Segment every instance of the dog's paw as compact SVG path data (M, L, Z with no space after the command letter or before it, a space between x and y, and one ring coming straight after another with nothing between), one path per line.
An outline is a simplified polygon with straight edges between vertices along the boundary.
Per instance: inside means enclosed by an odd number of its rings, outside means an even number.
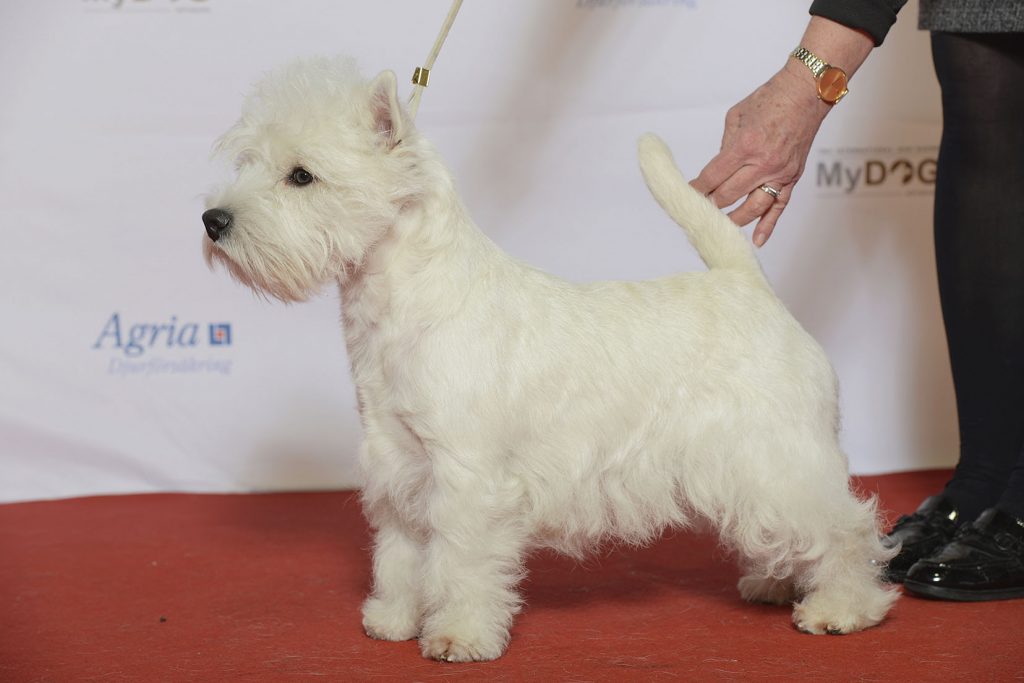
M404 604L393 602L389 603L375 597L371 597L363 604L363 626L367 635L377 640L400 641L415 639L419 633L419 619L416 610Z
M778 605L784 605L792 603L796 599L795 591L792 581L785 579L781 580L769 578L750 576L743 576L738 583L738 588L742 598L748 602Z
M431 615L425 620L420 640L421 651L424 657L441 661L454 662L487 661L496 659L502 655L509 640L508 621L504 615L489 614L486 610L481 611L461 610L442 610Z
M888 595L884 596L887 603L884 607L879 605L880 609L871 609L869 600L860 601L849 596L836 597L819 592L812 593L794 607L793 614L793 622L800 631L811 634L824 634L837 635L853 633L880 624L892 602Z
M426 635L420 639L421 654L426 658L449 662L491 661L503 655L505 645L504 641L496 642L487 642L479 638L468 638L444 634Z

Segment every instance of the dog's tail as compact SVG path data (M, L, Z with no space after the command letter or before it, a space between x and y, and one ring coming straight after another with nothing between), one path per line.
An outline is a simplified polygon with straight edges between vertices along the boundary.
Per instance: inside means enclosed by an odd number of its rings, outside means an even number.
M727 269L763 273L751 247L736 225L707 198L689 185L681 174L675 163L671 152L663 141L652 133L642 135L639 141L639 157L641 169L647 185L654 197L663 208L685 231L690 241L706 265L712 269Z

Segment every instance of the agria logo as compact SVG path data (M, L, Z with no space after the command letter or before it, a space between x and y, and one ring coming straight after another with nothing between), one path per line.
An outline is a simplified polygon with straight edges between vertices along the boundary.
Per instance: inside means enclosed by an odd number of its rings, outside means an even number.
M211 346L229 346L231 343L231 326L227 323L214 323L209 325L209 338Z
M194 354L207 348L232 346L232 329L230 323L222 322L203 324L196 322L183 322L173 315L165 322L127 322L115 311L104 324L92 346L94 350L113 352L107 373L120 375L189 373L210 372L224 374L230 374L231 360L220 356L198 357Z

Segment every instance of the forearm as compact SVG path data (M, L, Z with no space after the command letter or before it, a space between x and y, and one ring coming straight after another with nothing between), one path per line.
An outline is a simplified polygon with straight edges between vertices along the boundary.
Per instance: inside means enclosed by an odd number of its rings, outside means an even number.
M827 18L846 26L864 31L872 40L875 46L881 45L892 26L896 21L899 12L908 0L814 0L809 10L810 14Z

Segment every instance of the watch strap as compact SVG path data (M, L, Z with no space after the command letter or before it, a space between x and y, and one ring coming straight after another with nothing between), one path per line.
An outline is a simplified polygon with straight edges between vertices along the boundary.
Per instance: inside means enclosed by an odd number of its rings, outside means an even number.
M830 66L829 64L802 46L799 46L792 52L790 56L805 64L816 78L820 77L823 71Z

